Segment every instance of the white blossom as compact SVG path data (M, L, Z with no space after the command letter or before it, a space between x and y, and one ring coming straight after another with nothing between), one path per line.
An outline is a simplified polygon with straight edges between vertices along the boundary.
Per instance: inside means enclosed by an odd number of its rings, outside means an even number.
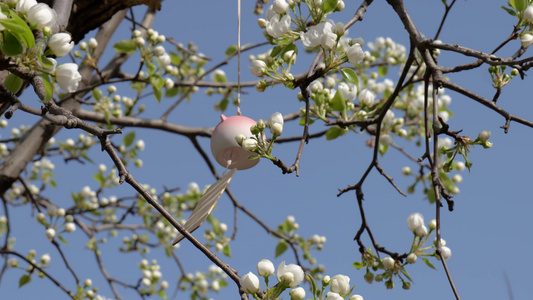
M272 10L278 14L288 13L289 11L289 7L288 3L284 0L275 0L272 5Z
M242 143L242 148L247 151L253 151L257 148L257 144L258 144L256 140L255 139L247 138Z
M350 83L342 82L338 84L338 90L340 91L343 96L344 100L349 101L351 101L355 99L358 91L356 86Z
M46 27L51 27L55 24L57 17L56 12L52 9L45 3L39 3L32 6L27 12L27 19L31 26L36 28L40 30Z
M521 38L521 43L522 47L526 48L533 44L533 35L531 34L524 34Z
M375 96L374 93L367 89L364 89L359 92L359 103L363 106L372 106L374 103Z
M383 264L386 269L393 269L395 266L395 262L393 258L389 257L385 257L382 261Z
M414 232L418 226L424 225L424 220L422 214L421 214L417 212L415 213L410 214L407 220L408 228L412 231Z
M411 264L415 263L417 260L417 255L415 253L410 253L407 257L406 259L406 263Z
M354 65L361 63L365 56L365 54L361 47L360 43L355 43L355 44L351 46L347 49L346 54L350 63Z
M280 14L275 14L271 19L267 21L266 28L268 34L273 37L279 37L284 35L289 30L291 22L291 18L289 14L285 14L282 18Z
M48 264L51 260L51 258L49 254L43 254L40 258L40 262L43 264Z
M349 293L350 291L350 286L349 281L350 283L350 279L347 275L338 274L331 278L330 285L330 287L331 291L337 293L341 295L345 295Z
M305 297L306 293L303 287L298 287L293 289L289 292L290 297L291 295L291 300L303 300Z
M71 38L70 34L66 33L56 33L49 38L48 42L48 46L57 57L62 57L69 53L72 49L74 47L74 43L75 42L71 41Z
M80 73L78 71L78 65L74 63L64 63L57 67L56 74L56 81L63 90L70 92L74 92L78 89L78 85L82 78Z
M284 274L288 273L292 274L293 278L292 282L289 283L289 287L295 287L299 285L303 280L304 278L304 274L303 270L300 266L293 264L286 265L284 261L279 264L279 265L277 269L277 277L280 282L281 282L281 278Z
M55 229L51 228L48 228L45 232L46 237L50 239L51 241L55 236L56 234Z
M316 47L321 43L322 35L326 33L332 33L332 29L334 25L333 20L326 20L326 21L310 27L307 32L300 32L300 37L303 44L307 47Z
M526 21L531 22L533 22L533 5L529 5L524 11L523 13L523 17Z
M253 75L259 77L263 76L265 73L267 66L265 62L261 60L253 60L252 62L252 66L250 66L248 67Z
M34 0L18 0L17 4L15 9L20 12L25 13L32 7L36 5L38 1Z
M325 300L343 300L344 298L337 293L333 292L328 292L326 295L326 296Z
M260 285L259 280L257 276L251 272L248 272L248 273L241 277L239 281L242 289L246 293L252 294L258 291Z
M258 262L257 267L258 274L261 276L269 276L273 274L274 274L275 269L273 264L270 260L266 259L262 259L262 260Z

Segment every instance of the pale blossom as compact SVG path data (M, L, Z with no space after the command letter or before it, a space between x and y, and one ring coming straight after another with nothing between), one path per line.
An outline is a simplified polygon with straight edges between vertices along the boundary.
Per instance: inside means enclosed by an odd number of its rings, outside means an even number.
M332 32L325 32L321 37L320 43L323 48L327 50L333 49L336 44L337 36L338 35Z
M363 106L371 106L374 104L375 96L373 92L367 89L364 89L360 91L359 96L359 103Z
M258 291L260 285L259 280L257 276L251 272L248 272L248 273L241 277L239 281L242 289L246 293L252 294Z
M253 75L259 77L263 76L265 73L267 66L265 62L261 60L253 60L252 62L252 66L250 66L248 67Z
M306 294L305 290L301 287L296 287L298 288L292 289L289 293L290 297L291 295L291 300L302 300L304 299Z
M357 91L358 91L356 86L350 83L341 82L338 86L338 90L340 91L343 96L344 100L349 101L351 101L355 99L357 95Z
M285 14L282 18L280 14L275 14L271 19L267 21L266 28L268 34L273 37L279 37L284 35L289 30L291 22L291 18L289 14Z
M395 263L394 259L390 257L387 257L382 260L382 262L383 264L386 269L393 269L395 267Z
M247 151L254 151L257 147L258 142L254 139L248 138L242 141L242 148Z
M408 227L411 231L415 232L416 228L422 225L423 227L424 223L423 215L417 212L415 213L410 214L407 220Z
M361 63L365 56L365 54L361 47L360 43L355 43L355 44L351 46L347 49L346 54L350 63L354 65Z
M279 265L277 269L277 277L280 282L282 281L281 279L283 275L288 273L292 274L293 278L292 282L289 283L289 287L295 287L299 285L303 280L304 278L304 274L303 270L300 266L293 264L286 265L284 261L279 264Z
M326 33L332 33L332 29L334 25L333 20L326 20L326 21L318 24L309 28L306 32L300 32L300 37L303 44L307 47L316 47L321 43L322 35Z
M274 274L275 269L273 264L270 260L266 259L262 259L262 260L258 262L257 267L258 274L261 276L269 276L273 274Z
M350 283L350 279L347 275L338 274L331 278L330 285L330 287L331 291L337 293L341 295L345 295L349 293L350 291L350 286L349 281Z
M49 38L48 42L48 46L57 57L62 57L69 53L72 49L74 47L74 43L75 42L71 41L71 38L70 34L66 33L56 33Z
M16 9L18 11L24 13L26 13L29 9L37 4L37 1L35 0L20 0L17 2Z
M279 14L287 13L289 9L289 7L288 3L284 0L275 0L272 5L272 7L273 11Z
M344 298L337 293L333 292L328 292L326 295L326 296L325 300L343 300Z
M524 11L523 13L523 17L526 21L531 22L533 22L533 5L529 5Z
M51 27L55 24L57 17L56 12L52 9L45 3L39 3L32 6L27 12L27 19L31 26L40 30L46 27Z
M526 48L533 44L533 35L529 34L524 34L521 38L521 43L522 47Z
M56 74L56 81L63 90L70 92L76 92L78 85L82 78L78 70L78 65L74 63L64 63L57 67Z

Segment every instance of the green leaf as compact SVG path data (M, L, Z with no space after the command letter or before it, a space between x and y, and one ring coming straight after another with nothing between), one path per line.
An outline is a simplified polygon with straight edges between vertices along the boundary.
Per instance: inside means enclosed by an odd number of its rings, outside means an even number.
M509 4L519 12L520 12L524 11L527 6L528 1L526 0L509 0Z
M337 126L334 126L327 130L326 135L325 133L326 139L327 141L335 139L340 136L343 132L343 129Z
M357 86L358 86L358 77L353 69L345 68L340 71L344 79L348 82Z
M501 8L505 10L508 13L513 16L516 16L517 15L516 11L511 9L504 6L501 6Z
M275 257L277 257L284 253L288 248L288 247L287 243L283 240L280 240L277 245L275 249Z
M135 139L136 136L135 131L132 131L130 132L124 136L123 141L124 146L128 147L132 144Z
M122 53L127 53L129 54L135 52L135 51L137 48L136 44L135 44L134 40L123 40L114 44L113 47L117 52Z
M230 46L229 46L225 52L225 55L229 57L230 56L234 54L237 50L237 45L232 45Z
M354 262L352 265L353 267L359 270L359 269L363 268L363 266L362 262L356 261L358 262Z
M11 19L6 19L0 20L0 24L2 24L5 28L8 31L14 36L21 42L25 44L27 48L33 48L35 45L35 40L32 32L27 23L19 17L15 11L11 10L10 13Z
M316 295L318 288L317 290L317 286L316 283L314 279L309 273L304 273L306 274L308 278L311 283L311 287L312 295Z
M45 89L45 98L44 102L46 103L51 100L51 99L53 95L53 89L52 84L50 78L47 73L42 73L41 76L42 76Z
M178 87L174 87L170 89L167 89L165 93L165 97L172 97L176 96L179 92L179 88Z
M428 266L431 268L436 270L436 269L433 265L426 257L422 257L422 259L426 264Z
M163 91L162 87L157 87L159 86L152 85L152 90L153 88L154 95L157 101L160 102L162 98Z
M67 245L71 245L60 235L57 235L58 239L63 243Z
M24 274L19 280L19 288L28 283L32 280L31 279L30 275L26 274Z
M102 91L101 90L97 88L93 88L92 91L92 96L97 102L101 100L102 95Z
M23 51L23 47L21 41L8 31L4 29L3 33L4 39L1 48L1 52L7 56L15 56L21 54Z
M322 2L321 8L323 12L323 13L327 13L334 10L337 6L339 2L338 0L326 0Z
M272 50L270 56L274 58L275 57L281 52L282 48L281 46L275 46Z
M408 272L407 272L402 266L401 271L406 277L407 279L408 277L408 280L412 282L413 281L410 276Z
M388 151L389 145L383 145L381 142L378 146L378 151L381 156L382 156Z
M231 257L231 249L228 243L227 242L224 246L223 250L223 254L227 256L227 257Z
M97 174L94 174L93 178L101 185L103 185L105 183L105 179L104 175L100 173L95 173Z
M4 86L10 91L15 94L19 91L23 83L23 80L17 76L13 74L8 74L5 80L4 81Z
M387 75L388 71L388 67L384 65L378 67L378 73L381 77L385 77Z
M346 110L346 102L343 97L342 92L341 94L340 90L337 90L333 98L330 102L330 107L332 110L342 112Z

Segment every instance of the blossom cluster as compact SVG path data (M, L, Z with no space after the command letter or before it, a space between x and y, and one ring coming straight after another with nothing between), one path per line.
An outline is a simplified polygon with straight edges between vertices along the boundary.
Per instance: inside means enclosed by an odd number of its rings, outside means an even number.
M35 0L20 0L18 1L8 1L3 5L3 9L0 13L0 19L3 23L0 27L0 31L5 30L6 26L10 27L9 35L16 37L8 42L11 44L3 47L6 55L15 58L20 58L24 67L41 72L44 75L49 74L53 76L60 88L68 92L75 92L81 79L77 64L73 63L68 63L58 64L54 57L62 57L68 54L72 50L74 43L71 39L70 34L62 32L52 33L52 29L56 24L57 16L56 12L45 3L39 3ZM32 31L41 32L47 42L36 44L34 36ZM21 87L14 84L6 86L14 93ZM36 54L39 59L25 59L27 56L33 58ZM51 97L51 92L47 91L46 98ZM48 80L48 76L43 76L43 80ZM20 18L27 23L19 22ZM41 98L45 95L39 95ZM18 41L19 45L15 45ZM21 47L23 43L25 47Z

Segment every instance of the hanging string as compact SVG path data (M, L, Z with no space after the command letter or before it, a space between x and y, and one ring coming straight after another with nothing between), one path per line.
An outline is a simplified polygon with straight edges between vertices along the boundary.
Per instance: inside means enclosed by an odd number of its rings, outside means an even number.
M237 11L238 15L238 36L237 47L238 65L237 96L237 113L240 117L241 113L240 107L241 101L241 81L240 77L241 73L241 0L238 0L238 7Z

